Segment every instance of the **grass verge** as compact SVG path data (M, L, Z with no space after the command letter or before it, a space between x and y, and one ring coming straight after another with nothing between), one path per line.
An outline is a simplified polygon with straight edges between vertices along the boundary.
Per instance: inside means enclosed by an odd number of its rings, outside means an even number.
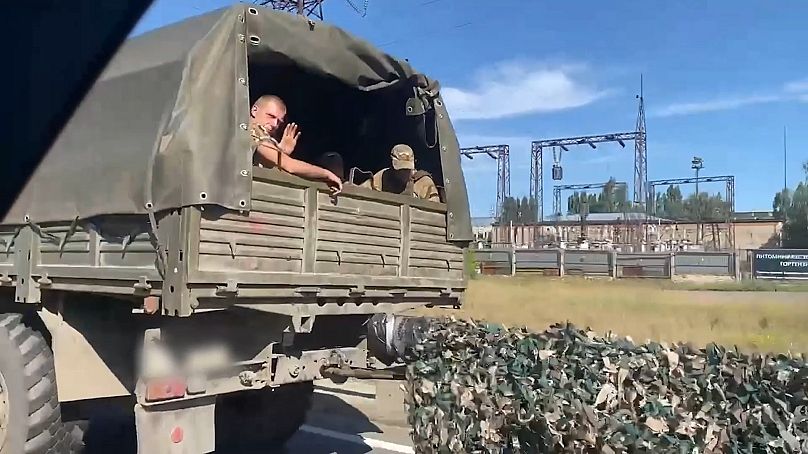
M540 331L552 323L568 321L581 328L589 327L600 333L612 332L632 337L637 343L652 340L664 342L685 341L700 346L714 342L730 347L734 345L745 351L772 352L808 352L808 295L795 292L766 292L762 290L751 292L710 291L682 290L681 283L672 288L660 281L640 280L610 280L581 278L501 277L481 277L470 282L463 308L458 310L424 309L418 312L429 315L446 315L487 320L513 326L523 326Z
M748 280L705 283L687 283L683 282L677 283L670 283L662 287L664 288L687 290L721 291L767 292L808 292L808 283L804 282L783 282L746 279ZM808 294L805 298L808 299Z

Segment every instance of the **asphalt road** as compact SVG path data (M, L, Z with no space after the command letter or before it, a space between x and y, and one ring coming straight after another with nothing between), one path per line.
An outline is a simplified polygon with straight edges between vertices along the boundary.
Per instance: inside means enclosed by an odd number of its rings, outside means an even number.
M339 388L333 393L317 392L312 409L307 423L287 446L287 453L338 454L358 454L373 453L378 454L413 453L403 405L403 396L398 389L398 383L370 383L360 382L359 387L350 383L341 388L349 393L353 390L368 391L367 395L362 397L341 392Z
M306 423L282 450L273 450L256 445L249 453L264 454L367 454L405 454L413 452L404 413L403 398L396 383L362 383L358 387L350 383L345 386L316 391L312 410ZM118 454L133 454L137 451L133 420L125 414L105 411L103 416L92 421L92 430L85 454L107 454L111 452Z
M402 437L397 428L390 428L386 431L369 432L354 434L349 431L345 432L326 429L317 426L305 425L288 445L285 452L292 453L335 454L364 454L369 453L384 454L414 453L407 437Z

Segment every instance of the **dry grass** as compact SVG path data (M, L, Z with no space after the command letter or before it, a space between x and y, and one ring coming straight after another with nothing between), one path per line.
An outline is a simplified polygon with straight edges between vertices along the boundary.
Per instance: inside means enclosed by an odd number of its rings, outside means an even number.
M526 326L533 330L541 330L553 323L569 321L581 328L590 327L601 334L608 331L630 336L637 342L654 341L685 341L701 347L712 341L730 347L735 344L744 351L776 352L808 352L808 293L705 291L673 290L661 282L634 280L616 281L570 278L484 277L470 281L464 306L460 311L441 309L426 310L430 314L452 314L464 318L483 319L512 326Z

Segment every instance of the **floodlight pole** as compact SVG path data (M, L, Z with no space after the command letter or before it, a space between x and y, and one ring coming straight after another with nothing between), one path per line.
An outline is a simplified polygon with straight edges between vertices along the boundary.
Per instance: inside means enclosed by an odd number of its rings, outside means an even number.
M697 244L700 244L702 239L702 232L700 208L699 179L699 172L703 167L703 158L696 156L694 156L691 162L691 166L695 171L695 182L696 194L695 205L697 225Z

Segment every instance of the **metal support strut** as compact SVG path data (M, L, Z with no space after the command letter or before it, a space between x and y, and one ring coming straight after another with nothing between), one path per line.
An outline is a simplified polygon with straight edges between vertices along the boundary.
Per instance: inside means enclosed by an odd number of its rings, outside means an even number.
M499 218L501 216L505 198L510 197L510 174L509 151L509 145L491 145L489 146L480 146L461 148L459 153L469 159L473 159L475 155L485 154L492 158L497 160L498 173L497 182L497 197L495 217Z

